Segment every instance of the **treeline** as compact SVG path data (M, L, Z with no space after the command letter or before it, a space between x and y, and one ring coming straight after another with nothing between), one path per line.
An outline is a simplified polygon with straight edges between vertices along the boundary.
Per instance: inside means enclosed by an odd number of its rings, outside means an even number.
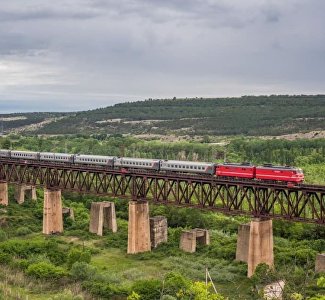
M298 165L302 166L310 164L321 164L325 162L325 139L316 139L310 140L304 139L300 139L293 141L283 140L277 139L267 140L253 139L249 140L243 138L239 139L236 139L231 142L228 147L228 151L232 154L234 159L241 159L244 161L251 161L260 164L267 163L271 163L283 165Z
M122 156L148 158L175 159L201 161L212 161L220 148L219 146L200 143L182 142L168 143L157 141L145 141L130 137L124 137L117 135L108 137L97 135L91 137L77 136L39 137L35 137L29 136L25 137L12 135L8 138L0 138L0 147L6 149L16 149L49 152L77 153L103 155Z
M163 142L156 140L147 141L132 137L124 137L120 135L114 135L110 136L102 135L95 135L91 136L81 135L48 137L26 136L11 135L7 137L0 137L0 147L6 149L16 149L36 151L92 154L101 155L123 156L145 158L178 159L183 160L202 161L221 162L225 159L230 162L239 162L248 161L257 164L271 163L282 165L293 165L302 166L314 164L323 164L325 161L325 139L302 139L291 141L280 139L272 139L268 140L258 139L237 138L229 141L228 145L221 145L202 141L198 142L176 141L178 142Z

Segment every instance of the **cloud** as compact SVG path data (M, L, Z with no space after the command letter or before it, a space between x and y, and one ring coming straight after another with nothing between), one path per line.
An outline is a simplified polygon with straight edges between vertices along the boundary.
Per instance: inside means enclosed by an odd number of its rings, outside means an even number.
M282 1L278 0L160 0L62 0L59 4L55 1L31 0L23 4L17 0L8 1L0 0L0 111L8 101L17 101L31 110L44 107L45 101L47 110L78 109L109 105L113 103L147 98L193 96L228 96L249 94L302 93L324 93L325 63L325 21L323 17L325 3L320 0L301 1L295 0ZM18 110L16 104L12 110Z

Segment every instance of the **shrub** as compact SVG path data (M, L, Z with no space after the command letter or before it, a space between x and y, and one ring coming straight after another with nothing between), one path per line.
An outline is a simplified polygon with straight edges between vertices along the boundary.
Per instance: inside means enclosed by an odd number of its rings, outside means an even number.
M127 298L127 300L140 300L141 299L140 295L139 295L133 291Z
M69 251L67 260L68 266L70 269L74 263L77 262L81 262L90 263L91 259L91 255L90 251L86 250L82 250L77 248L73 248Z
M128 291L121 288L114 286L116 285L101 282L89 281L85 281L82 285L82 287L91 293L104 299L111 299L113 295L114 296L126 296L128 293Z
M96 268L92 266L85 262L75 262L72 266L70 273L72 278L76 280L87 280L92 278L96 273Z
M27 227L19 227L16 231L16 235L18 236L22 236L32 233L32 231Z
M142 300L148 300L159 299L162 287L162 285L160 281L155 279L150 279L152 280L140 280L135 282L132 287L132 291L133 291L139 295L140 295L141 299Z
M59 245L57 241L51 238L51 239L48 240L46 246L46 255L50 260L53 264L57 265L61 265L65 263L67 260L67 251L65 248L61 247L59 247Z
M177 292L182 289L187 289L190 284L190 280L186 278L179 273L175 272L170 272L165 276L164 283L164 294L175 295L176 295Z
M57 267L50 263L46 262L41 262L33 264L32 264L28 266L27 270L27 274L34 277L41 279L58 279L67 275L66 271L61 267Z
M1 250L6 253L22 258L27 258L32 254L40 253L44 252L46 248L46 244L44 240L19 240L11 239L13 240L8 240L4 242L0 245L0 250Z
M0 242L2 242L6 240L7 240L7 235L5 231L4 233L4 231L0 229Z
M12 260L12 258L10 254L6 253L4 253L0 252L0 263L3 264L9 264Z
M65 289L62 293L57 294L49 299L50 300L83 300L84 298L80 295L72 295L74 294L70 291Z

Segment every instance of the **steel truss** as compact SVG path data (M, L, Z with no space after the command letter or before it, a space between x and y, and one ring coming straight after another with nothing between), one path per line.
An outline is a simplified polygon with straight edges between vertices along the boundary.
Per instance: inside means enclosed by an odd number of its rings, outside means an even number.
M0 181L4 182L40 186L52 189L59 189L83 193L88 193L140 200L150 200L155 203L162 204L193 207L218 211L228 214L237 215L247 215L257 217L264 217L277 218L303 222L311 222L325 225L325 186L307 185L301 185L294 187L289 187L283 184L267 183L252 181L243 181L223 180L213 177L195 176L183 174L168 174L130 171L126 173L120 170L100 168L95 166L80 166L69 164L59 164L42 162L22 161L10 159L0 159Z

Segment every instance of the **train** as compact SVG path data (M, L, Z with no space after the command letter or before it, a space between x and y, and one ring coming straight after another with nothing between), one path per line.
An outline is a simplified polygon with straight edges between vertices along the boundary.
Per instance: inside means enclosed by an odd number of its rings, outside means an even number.
M262 181L282 182L293 183L302 183L304 180L304 174L302 169L290 166L277 166L270 164L265 164L261 166L256 166L250 163L222 163L200 162L154 159L150 159L123 157L91 155L44 152L37 152L8 150L0 149L0 158L22 160L26 163L31 160L60 163L68 163L78 165L92 165L121 170L127 172L132 169L137 170L150 170L156 172L198 174L230 179L240 179Z

